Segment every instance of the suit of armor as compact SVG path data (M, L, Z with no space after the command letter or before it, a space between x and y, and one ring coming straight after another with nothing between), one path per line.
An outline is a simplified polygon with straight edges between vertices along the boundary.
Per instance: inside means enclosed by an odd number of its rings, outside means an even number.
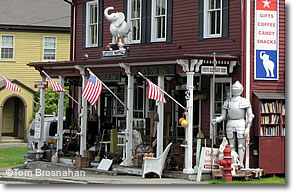
M238 143L237 149L238 147L238 153L241 165L243 168L243 163L245 151L245 138L249 139L249 133L253 118L254 118L249 100L240 96L243 91L243 87L239 81L236 81L232 86L232 98L225 101L222 108L222 115L212 120L212 124L218 123L226 119L227 119L226 131L227 137L229 141L231 150L236 152L236 138ZM246 113L247 114L247 118L245 122Z

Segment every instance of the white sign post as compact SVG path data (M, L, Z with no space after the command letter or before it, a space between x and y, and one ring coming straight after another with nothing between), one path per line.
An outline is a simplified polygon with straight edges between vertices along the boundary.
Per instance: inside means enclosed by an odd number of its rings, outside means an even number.
M218 159L219 155L219 149L217 148L213 148L213 149L206 147L202 147L200 160L199 167L197 175L197 182L200 182L201 178L202 172L211 172L212 169L218 169L219 167ZM213 154L212 152L213 150Z
M255 0L255 32L254 69L254 79L259 80L278 80L279 78L279 23L278 0Z

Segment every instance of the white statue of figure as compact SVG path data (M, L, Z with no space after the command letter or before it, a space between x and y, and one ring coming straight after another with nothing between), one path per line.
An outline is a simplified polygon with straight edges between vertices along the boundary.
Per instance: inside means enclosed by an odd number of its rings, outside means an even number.
M219 158L218 159L220 160L224 158L224 151L227 144L229 144L227 139L225 138L227 137L223 137L222 143L221 144L219 148Z
M117 12L110 14L109 13L110 10L114 10L114 7L107 7L104 11L105 18L111 22L110 27L110 31L112 35L112 44L116 44L119 38L119 35L122 35L126 44L127 40L127 36L130 30L130 28L126 21L125 22L125 17L124 13L120 12Z
M236 144L236 140L237 138L238 147L237 145L239 158L241 164L240 168L244 168L243 163L245 151L245 142L249 140L249 134L252 121L254 117L251 105L249 100L240 96L243 92L243 88L242 84L237 80L231 87L232 91L232 95L231 99L227 99L224 103L222 109L222 115L212 120L212 124L218 123L226 119L227 119L226 131L228 140L229 140L231 150L235 152ZM247 113L247 119L245 119Z

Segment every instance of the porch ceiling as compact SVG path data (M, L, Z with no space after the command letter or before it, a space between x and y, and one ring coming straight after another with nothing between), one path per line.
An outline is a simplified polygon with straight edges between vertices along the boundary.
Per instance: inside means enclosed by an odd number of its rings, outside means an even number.
M182 54L178 55L159 56L139 57L125 57L109 58L91 59L87 59L72 61L67 61L45 62L31 62L26 65L33 67L37 70L74 70L76 65L93 68L114 67L120 67L119 63L127 63L131 66L159 65L170 64L177 64L177 59L189 60L198 59L206 61L205 63L209 64L212 59L213 61L213 54ZM239 65L240 56L224 54L216 54L216 59L221 65L221 61L236 61Z

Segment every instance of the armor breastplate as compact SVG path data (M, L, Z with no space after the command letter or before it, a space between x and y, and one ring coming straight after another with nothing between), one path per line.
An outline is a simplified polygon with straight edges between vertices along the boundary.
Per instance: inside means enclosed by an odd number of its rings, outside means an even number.
M243 119L245 115L245 109L239 107L239 101L230 101L228 107L228 115L227 113L228 119L234 120Z

